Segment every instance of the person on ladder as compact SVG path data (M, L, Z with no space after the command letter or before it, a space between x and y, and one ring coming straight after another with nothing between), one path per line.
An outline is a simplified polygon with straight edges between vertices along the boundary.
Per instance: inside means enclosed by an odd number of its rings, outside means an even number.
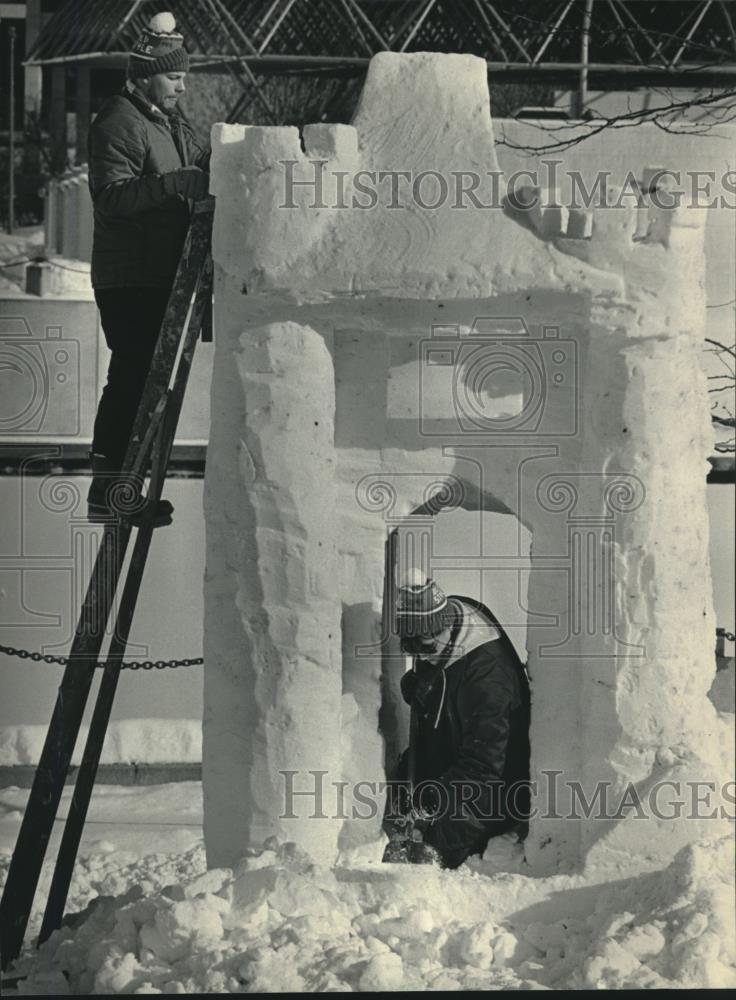
M113 500L117 487L127 493L126 509L130 500L130 486L119 476L189 226L192 202L208 195L210 150L201 144L178 107L190 61L172 13L160 13L153 16L128 57L126 87L103 104L89 131L89 185L94 207L94 229L91 277L105 338L111 354L107 378L95 418L91 457L93 477L87 499L89 520L106 522L114 515ZM153 524L171 524L173 508L168 501L160 500Z
M413 657L413 667L401 677L402 695L411 708L410 744L390 782L383 828L389 837L383 860L387 862L436 863L453 870L472 854L482 854L490 838L510 831L523 839L528 829L529 801L529 738L530 700L527 673L504 629L484 605L467 597L445 596L437 583L417 569L411 571L397 593L396 624L403 652Z

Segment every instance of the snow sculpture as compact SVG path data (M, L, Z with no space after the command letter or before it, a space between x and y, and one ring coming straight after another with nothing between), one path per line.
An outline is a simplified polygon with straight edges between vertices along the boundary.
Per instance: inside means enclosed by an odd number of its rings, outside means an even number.
M658 866L684 843L714 830L718 819L689 819L669 782L720 781L724 733L707 693L712 680L714 631L705 497L709 423L707 388L697 361L704 329L703 252L704 210L608 196L610 205L585 213L556 204L553 194L519 186L507 194L495 155L485 62L472 56L384 53L373 58L354 125L311 125L303 129L217 125L213 133L212 191L217 197L214 242L217 338L206 490L207 535L204 756L205 834L210 865L232 864L246 846L278 833L296 841L314 856L330 863L341 847L377 836L380 815L354 820L355 782L383 779L381 706L386 543L391 527L441 504L514 513L533 533L529 594L528 665L532 681L532 778L538 782L527 855L533 871L548 872L583 864ZM581 794L590 799L603 793L607 818L585 817ZM637 819L637 795L649 820ZM474 200L473 175L484 180Z

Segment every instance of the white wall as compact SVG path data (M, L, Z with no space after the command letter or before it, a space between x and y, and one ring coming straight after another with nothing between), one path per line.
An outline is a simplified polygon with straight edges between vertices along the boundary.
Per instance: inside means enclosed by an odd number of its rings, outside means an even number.
M714 484L709 487L708 492L711 538L710 551L713 581L714 601L717 624L733 634L734 630L736 602L735 581L736 574L735 570L736 540L735 534L736 516L736 493L733 484ZM734 656L734 642L725 644L726 655Z
M0 481L0 504L6 515L0 523L0 606L2 643L60 656L68 653L76 619L75 596L88 578L89 561L75 560L71 538L83 539L85 530L66 512L50 511L39 504L38 491L43 479L26 479L30 494L19 509L20 480L3 477ZM204 569L204 530L201 480L171 480L164 491L175 505L174 524L155 533L133 625L127 659L164 659L202 656L202 580ZM201 718L203 667L145 671L123 671L112 718ZM49 722L63 668L0 655L0 726ZM25 558L12 559L9 554L18 551L21 519L27 529ZM85 497L89 478L68 479Z

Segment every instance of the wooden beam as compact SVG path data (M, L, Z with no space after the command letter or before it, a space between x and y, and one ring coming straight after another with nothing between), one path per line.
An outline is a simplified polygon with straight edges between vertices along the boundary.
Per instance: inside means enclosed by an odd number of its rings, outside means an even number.
M67 69L65 65L54 65L51 69L51 99L49 129L52 144L51 157L52 172L57 173L62 173L67 164L67 157L66 146L67 142L66 103L66 77Z
M670 64L674 67L678 62L684 51L706 14L712 4L713 0L708 0L703 4L701 9L690 28L688 33Z
M732 42L734 55L736 55L736 31L734 30L734 26L728 11L727 4L721 0L720 0L719 5L722 12L728 28L730 37Z
M581 38L580 59L581 65L577 98L576 117L582 118L587 104L589 61L589 46L592 20L593 0L585 0L583 16L583 28Z
M531 63L531 58L525 48L513 32L510 27L496 10L494 5L491 1L487 6L489 12L501 27L507 37L511 40L518 50L521 55L527 62Z
M76 68L76 162L80 164L88 161L87 143L91 117L91 70L89 64L80 64Z
M629 32L624 24L620 14L617 9L614 0L608 0L608 3L621 30L624 41L630 53L638 64L644 65L644 61L638 51L631 37Z
M627 6L627 0L618 0L619 6L633 24L635 29L645 38L655 55L658 55L666 68L671 69L671 65L665 56L661 45L652 39L646 30L637 20Z
M400 52L404 52L411 41L434 6L435 6L436 0L428 0L426 6L414 24L410 32L402 44L399 50Z
M730 63L705 64L701 63L681 63L673 69L659 64L589 63L589 75L599 81L603 78L618 81L627 78L631 85L639 87L648 85L733 87L736 77L736 59ZM365 70L369 62L368 56L343 56L235 55L225 53L208 56L195 54L190 57L192 71L224 69L230 64L247 64L262 74L286 74L304 72L321 72L334 75L357 74ZM581 64L577 62L541 62L535 63L487 60L488 69L497 80L532 81L540 82L545 79L567 82L579 79ZM127 53L103 53L99 52L38 61L33 64L51 67L96 60L100 67L111 68L124 65Z
M42 71L40 67L24 64L24 105L26 113L37 113L41 110L42 90ZM26 5L25 32L25 56L30 52L40 33L42 25L41 0L27 0Z
M378 30L370 19L361 8L357 0L342 0L344 7L349 7L354 11L356 16L360 18L377 41L383 50L390 50L390 45Z
M573 0L569 0L565 6L546 37L542 45L531 61L535 64L538 63L550 43L553 39L563 21L573 5Z

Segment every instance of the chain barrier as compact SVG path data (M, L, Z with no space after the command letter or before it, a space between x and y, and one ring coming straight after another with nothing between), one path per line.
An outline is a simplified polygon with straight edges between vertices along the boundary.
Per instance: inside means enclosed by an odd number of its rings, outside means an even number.
M204 661L202 657L188 658L164 660L125 661L120 664L121 669L142 670L162 669L202 665ZM57 664L65 666L70 662L68 657L43 654L0 644L0 653L24 659L28 659L34 662L43 662L47 664ZM105 668L105 662L96 662L94 667Z
M121 663L121 669L138 670L146 670L185 667L203 665L203 657L163 660L126 661ZM29 659L34 662L41 662L66 666L70 662L68 657L43 654L0 644L0 653L24 659ZM716 631L717 637L721 637L730 642L736 641L736 634L719 627ZM98 668L104 668L105 662L98 662L94 665Z

